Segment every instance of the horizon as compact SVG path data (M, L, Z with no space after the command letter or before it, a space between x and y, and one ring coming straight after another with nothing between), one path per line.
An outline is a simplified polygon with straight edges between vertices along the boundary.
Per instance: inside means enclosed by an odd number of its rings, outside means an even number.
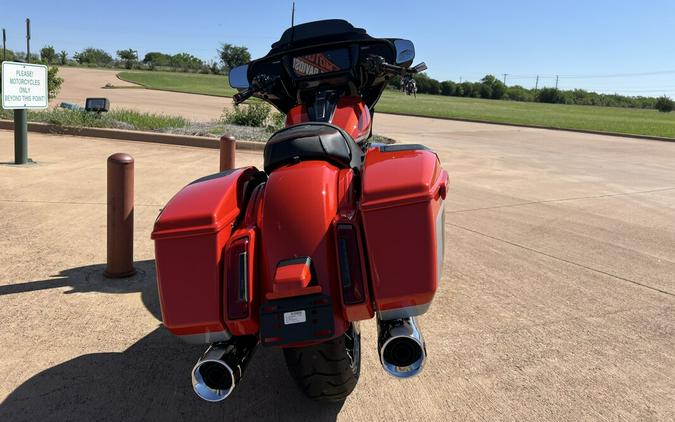
M477 81L488 73L502 80L506 74L506 84L533 88L539 74L539 88L554 87L558 76L560 89L582 89L608 94L657 97L661 95L675 96L675 56L663 53L670 48L668 30L675 26L675 5L664 1L653 1L646 7L625 2L598 2L592 5L577 1L552 9L527 0L512 6L494 2L455 5L418 2L403 15L395 7L346 1L338 15L329 6L296 1L296 24L317 20L335 18L348 20L355 26L365 28L372 36L409 38L416 44L416 62L425 61L429 66L428 76L438 80ZM88 47L101 48L113 56L117 50L131 48L138 51L139 61L149 51L169 53L187 52L205 61L216 59L216 50L223 43L246 46L254 59L264 54L290 24L292 2L257 2L255 9L265 11L250 21L230 16L251 16L245 5L226 5L208 0L199 10L176 8L176 1L165 2L158 17L150 21L145 17L157 12L154 5L121 0L116 8L77 1L66 7L49 9L46 2L40 0L28 15L23 10L9 9L0 20L0 27L7 29L7 49L25 53L25 18L31 18L31 53L37 53L46 45L52 45L57 51L66 50L71 59L74 53ZM195 31L183 24L196 20L200 31ZM423 19L426 25L409 25ZM434 6L438 13L428 13ZM230 7L243 7L232 12ZM68 12L76 7L77 13ZM229 16L223 21L219 16Z

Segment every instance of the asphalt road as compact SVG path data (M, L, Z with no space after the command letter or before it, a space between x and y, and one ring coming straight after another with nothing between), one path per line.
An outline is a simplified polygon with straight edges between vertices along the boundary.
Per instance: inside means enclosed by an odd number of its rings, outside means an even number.
M217 150L30 134L30 155L38 164L22 167L0 165L0 413L0 420L80 419L333 420L674 420L675 408L675 143L396 116L376 115L376 131L402 142L423 143L437 151L452 180L446 208L446 248L444 277L431 310L420 320L430 357L422 374L411 380L388 378L377 362L374 322L363 323L363 368L358 387L344 403L325 407L308 401L295 389L278 350L264 349L258 353L238 391L224 403L214 404L199 401L190 390L189 370L204 348L184 345L160 328L150 232L156 213L175 191L195 178L217 170ZM100 275L105 258L105 158L118 150L133 154L137 167L135 255L140 274L128 281L106 281ZM0 162L13 158L11 132L0 131ZM237 165L261 164L260 154L240 152Z

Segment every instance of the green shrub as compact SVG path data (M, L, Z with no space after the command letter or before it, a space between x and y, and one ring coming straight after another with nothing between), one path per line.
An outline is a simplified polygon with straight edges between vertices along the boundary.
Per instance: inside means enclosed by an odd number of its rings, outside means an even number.
M83 64L87 64L92 67L109 64L113 61L112 57L108 53L101 49L100 49L90 47L85 49L81 52L77 52L72 56L78 63Z
M484 99L488 99L492 98L492 87L490 84L480 83L478 89L480 97Z
M5 52L6 56L6 60L9 61L14 61L16 60L16 56L14 52L12 50L8 49L7 48ZM1 56L0 58L0 62L3 61Z
M223 118L224 123L244 126L261 127L265 127L271 111L271 106L262 102L256 102L245 105L236 105L233 110L224 113Z
M63 82L63 78L58 76L58 72L59 68L55 66L49 67L48 72L48 97L53 98L57 96Z
M282 113L278 112L272 112L269 119L269 123L267 127L271 132L277 131L281 129L285 126L286 119L286 115Z
M664 95L663 95L656 100L655 107L658 111L663 112L670 112L672 111L674 107L674 103L672 99Z
M565 103L565 98L563 94L557 89L553 88L542 88L537 94L536 99L538 102L549 103L556 103L560 104Z
M441 89L440 82L430 77L423 73L414 75L414 79L416 83L418 93L423 93L427 94L436 95L440 94Z
M53 46L49 45L47 45L40 50L40 55L41 61L47 64L50 64L56 61L56 56L57 58L56 52Z
M531 91L519 85L514 85L516 86L511 86L507 88L504 98L510 100L514 101L529 102L534 101L534 96Z
M169 66L171 62L171 55L166 54L159 52L149 52L143 57L143 62L152 66L153 68L157 66Z
M441 96L442 95L451 96L456 95L456 93L457 85L452 81L444 81L440 83Z
M176 69L186 72L189 70L195 71L200 69L203 64L202 60L188 53L178 53L170 57L170 65Z
M467 81L463 82L459 85L461 88L461 95L464 97L471 97L473 93L474 88L474 84L470 82Z

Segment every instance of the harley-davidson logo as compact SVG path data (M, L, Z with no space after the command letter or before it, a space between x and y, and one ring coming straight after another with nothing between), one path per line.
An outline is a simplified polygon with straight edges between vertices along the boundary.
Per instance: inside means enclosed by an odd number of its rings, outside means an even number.
M322 53L314 54L293 58L293 68L297 76L306 76L338 71L341 68L335 64Z

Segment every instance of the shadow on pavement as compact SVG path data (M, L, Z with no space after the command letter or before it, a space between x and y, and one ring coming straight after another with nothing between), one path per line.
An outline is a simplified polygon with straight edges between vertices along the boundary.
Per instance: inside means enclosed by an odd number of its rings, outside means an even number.
M153 331L121 353L98 353L83 355L45 370L29 379L9 395L0 405L0 420L237 420L241 418L254 418L258 420L293 420L334 421L344 403L319 404L305 398L297 389L286 369L281 351L277 349L259 348L237 390L225 402L209 403L198 399L191 388L190 373L193 365L207 346L185 345L161 327ZM155 281L154 260L134 263L140 274L128 279L108 280L100 277L104 265L81 267L61 272L58 278L0 287L0 295L4 295L67 286L73 287L67 294L95 291L110 293L140 292L144 304L155 317L161 318Z
M113 294L118 294L140 292L143 303L148 310L157 320L161 321L161 314L155 280L155 267L154 260L136 261L134 265L138 273L132 277L117 279L108 279L102 276L106 264L100 264L74 268L62 271L57 275L49 279L0 286L0 296L63 287L70 287L72 289L63 293L67 294L97 292Z

